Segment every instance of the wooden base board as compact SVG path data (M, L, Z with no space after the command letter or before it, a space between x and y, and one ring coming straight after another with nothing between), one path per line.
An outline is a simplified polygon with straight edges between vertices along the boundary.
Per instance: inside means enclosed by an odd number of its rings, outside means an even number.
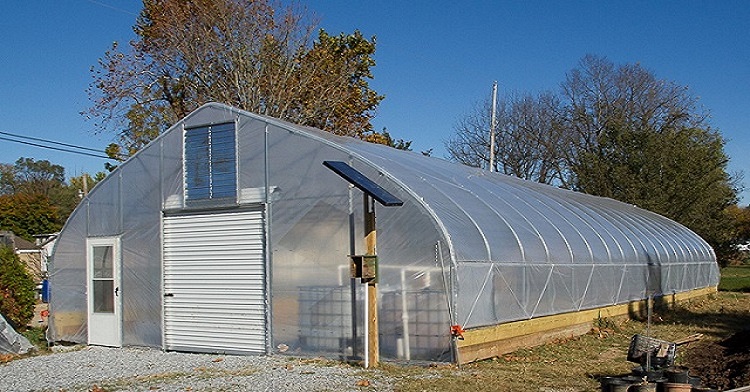
M494 357L512 352L520 348L536 346L556 339L567 338L584 334L591 330L595 319L628 316L632 318L640 318L645 317L647 308L645 299L628 303L542 317L480 328L470 329L464 332L464 339L456 341L458 354L457 363L462 364ZM661 306L670 306L682 301L711 294L717 291L717 287L708 287L685 292L677 293L655 299Z
M53 323L56 332L55 336L71 336L79 334L82 330L85 339L86 333L86 316L85 312L54 312L53 309L50 313L50 317L54 318Z

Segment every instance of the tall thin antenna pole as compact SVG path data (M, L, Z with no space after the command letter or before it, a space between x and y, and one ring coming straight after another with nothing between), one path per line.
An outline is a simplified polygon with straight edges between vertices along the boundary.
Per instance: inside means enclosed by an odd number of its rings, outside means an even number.
M497 81L494 81L493 85L492 94L491 124L490 125L490 146L489 169L490 173L495 171L495 138L496 116L497 85Z

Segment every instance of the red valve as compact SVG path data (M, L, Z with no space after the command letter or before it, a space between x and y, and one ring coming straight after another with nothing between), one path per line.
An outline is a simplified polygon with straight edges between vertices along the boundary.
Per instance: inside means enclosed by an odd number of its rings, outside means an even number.
M460 340L464 340L464 338L463 333L466 332L460 325L456 324L451 326L451 334L452 336L457 338Z

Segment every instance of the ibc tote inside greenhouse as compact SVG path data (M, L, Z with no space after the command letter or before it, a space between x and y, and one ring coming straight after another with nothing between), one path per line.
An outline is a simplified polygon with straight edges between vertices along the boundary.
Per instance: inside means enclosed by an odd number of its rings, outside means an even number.
M105 346L146 346L178 351L245 354L321 355L338 358L363 358L367 342L366 300L368 283L352 276L352 255L366 255L363 190L322 163L340 162L403 203L392 207L375 204L377 235L377 334L380 356L385 359L465 362L492 356L510 348L497 342L533 333L569 333L574 326L589 325L596 316L631 312L634 304L652 295L667 298L705 294L717 286L719 274L713 250L703 239L682 225L654 213L610 199L581 194L325 132L213 103L197 109L125 162L87 194L61 231L51 264L51 339ZM558 317L545 329L532 323Z

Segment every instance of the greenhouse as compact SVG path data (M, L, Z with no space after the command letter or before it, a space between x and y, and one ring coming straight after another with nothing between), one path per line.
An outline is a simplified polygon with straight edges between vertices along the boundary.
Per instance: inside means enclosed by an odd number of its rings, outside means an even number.
M652 295L667 296L715 288L720 274L712 247L689 229L657 214L610 199L586 195L351 138L341 137L214 103L200 107L118 167L86 196L67 222L58 239L51 264L50 339L108 346L146 346L178 351L251 354L321 355L338 358L362 358L367 345L367 285L362 278L353 278L352 255L368 254L364 216L371 210L377 215L377 332L380 356L390 360L460 361L462 334L516 322L632 303ZM367 203L369 188L332 170L332 163L357 175L401 203Z

